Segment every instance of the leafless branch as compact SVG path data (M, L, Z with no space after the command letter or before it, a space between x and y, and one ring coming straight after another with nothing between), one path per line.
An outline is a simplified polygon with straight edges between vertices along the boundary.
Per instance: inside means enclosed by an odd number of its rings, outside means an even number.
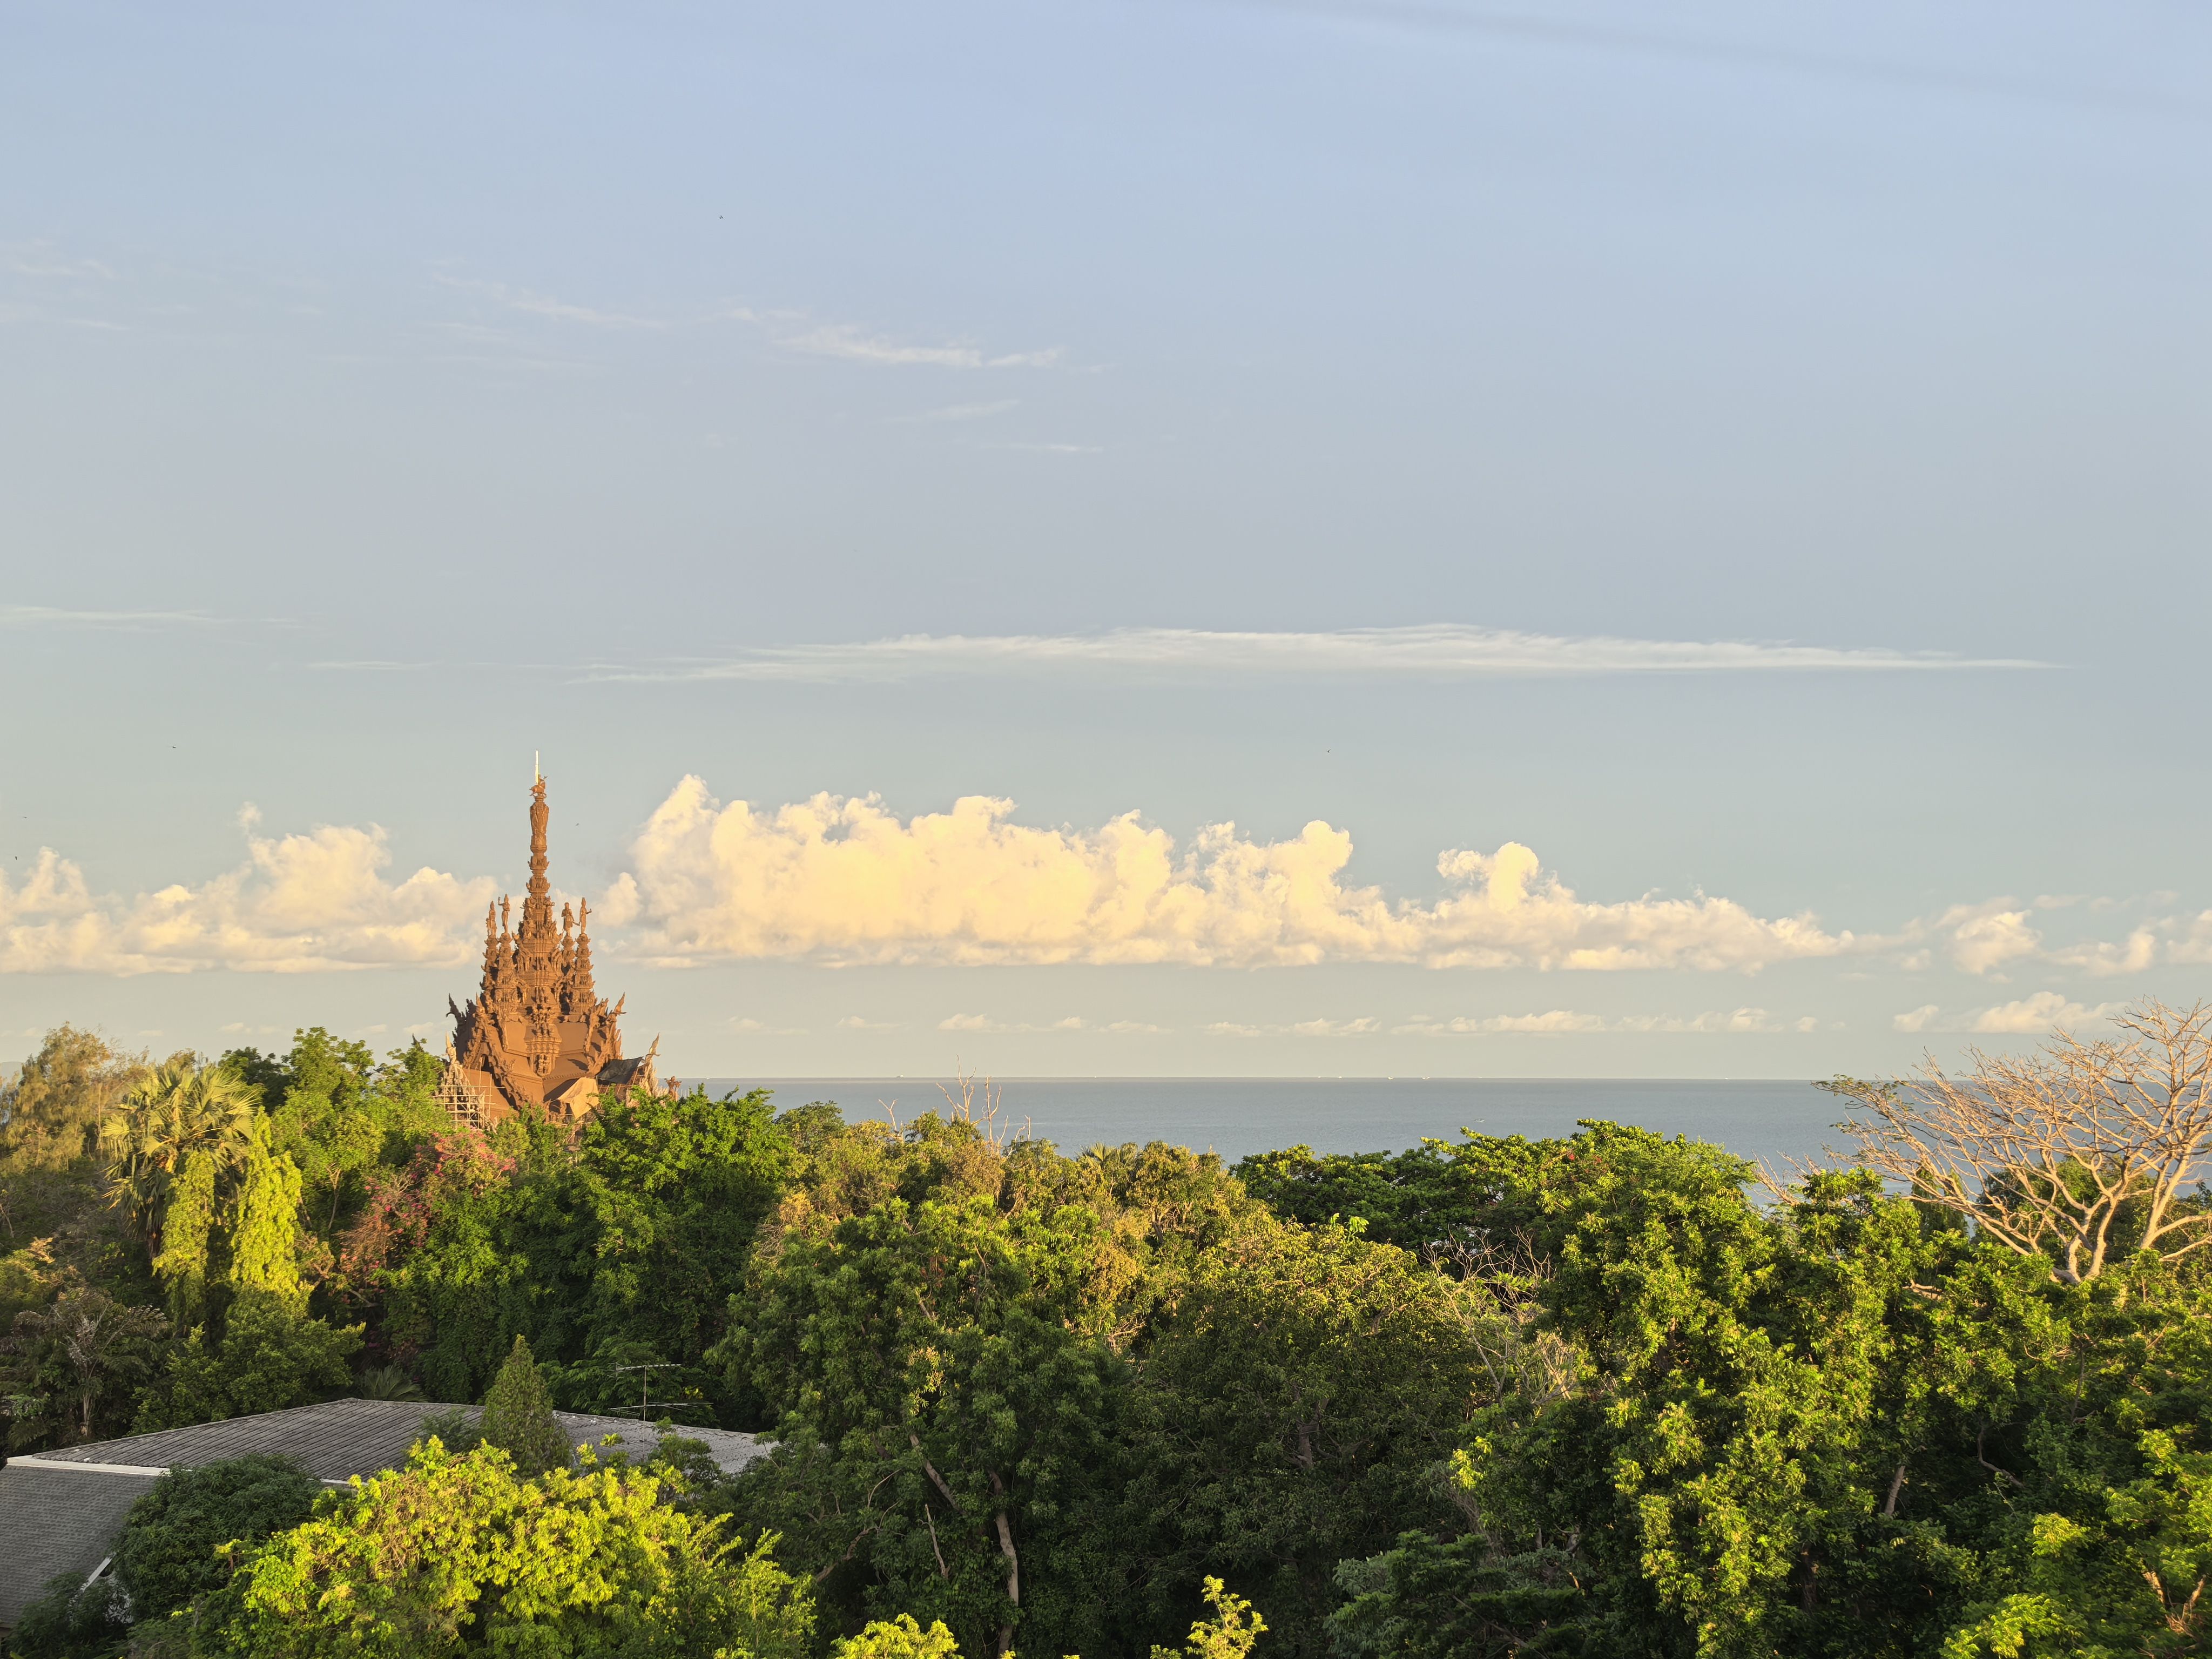
M2130 1250L2150 1249L2170 1261L2212 1242L2212 1208L2185 1200L2212 1154L2212 1003L2177 1010L2154 1000L2136 1005L2114 1021L2124 1036L2087 1042L2062 1030L2039 1051L2023 1057L1971 1052L1971 1072L1954 1079L1931 1059L1911 1078L1869 1083L1842 1078L1828 1086L1856 1110L1842 1129L1857 1143L1855 1159L1906 1188L1916 1200L1963 1216L1978 1233L2023 1255L2049 1256L2056 1279L2080 1284Z

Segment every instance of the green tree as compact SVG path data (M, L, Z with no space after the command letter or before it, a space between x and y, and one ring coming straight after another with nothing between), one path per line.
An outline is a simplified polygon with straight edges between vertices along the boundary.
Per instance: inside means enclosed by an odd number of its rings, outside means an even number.
M343 1232L359 1215L377 1171L404 1165L422 1139L451 1127L445 1113L434 1102L440 1063L417 1040L378 1062L366 1044L339 1040L319 1026L295 1031L292 1049L282 1058L247 1048L227 1054L223 1061L258 1090L270 1123L271 1152L289 1158L300 1171L306 1203L302 1222L334 1256Z
M46 1032L39 1049L26 1060L15 1079L0 1090L0 1180L14 1181L35 1172L60 1172L90 1163L97 1156L101 1118L116 1105L143 1066L143 1058L118 1054L100 1036L64 1024ZM5 1224L11 1229L19 1224L17 1218L8 1217Z
M1185 1645L1180 1651L1156 1645L1152 1650L1152 1659L1245 1659L1269 1626L1248 1601L1226 1589L1221 1579L1208 1576L1202 1583L1203 1599L1215 1610L1212 1617L1194 1621Z
M143 1256L135 1249L119 1213L110 1208L99 1140L100 1124L144 1066L143 1057L120 1054L92 1032L65 1025L52 1030L11 1082L0 1089L0 1334L10 1328L15 1312L45 1304L70 1285L93 1285L126 1302L144 1300L148 1291Z
M831 1659L961 1659L957 1638L939 1620L925 1630L911 1614L901 1613L889 1620L872 1620L856 1635L837 1640L830 1649Z
M156 1310L122 1304L96 1288L68 1291L48 1307L18 1312L11 1335L0 1344L0 1386L5 1386L11 1407L8 1445L17 1451L105 1437L128 1422L129 1402L165 1354L167 1322Z
M304 1314L308 1293L301 1279L298 1249L301 1188L301 1173L288 1154L270 1152L264 1122L257 1121L243 1164L229 1244L228 1280L234 1292L257 1292Z
M110 1576L88 1584L72 1573L49 1579L41 1595L23 1608L9 1638L9 1652L15 1659L105 1659L121 1651L130 1628L130 1607L118 1583Z
M805 1586L775 1565L768 1536L747 1549L722 1535L722 1522L669 1505L653 1476L621 1468L556 1469L534 1481L520 1479L506 1453L488 1446L456 1459L434 1440L415 1449L406 1470L355 1482L350 1493L327 1499L317 1517L245 1553L234 1578L203 1604L196 1640L202 1649L269 1659L427 1659L482 1650L588 1659L674 1659L721 1651L757 1659L804 1659L811 1648L812 1607Z
M696 1091L679 1100L642 1094L611 1100L572 1143L565 1129L538 1121L510 1121L489 1139L451 1133L424 1144L404 1170L372 1179L373 1194L341 1245L340 1272L348 1285L386 1298L387 1343L396 1351L417 1350L423 1383L435 1398L476 1398L502 1362L516 1334L527 1335L562 1407L600 1411L635 1399L635 1380L614 1368L647 1363L679 1367L653 1374L659 1398L694 1400L720 1413L732 1405L722 1370L701 1364L702 1353L724 1334L729 1297L744 1284L756 1236L779 1199L793 1152L762 1093L714 1100Z
M863 1214L787 1237L749 1327L727 1346L726 1358L781 1407L781 1449L748 1481L743 1513L792 1522L802 1558L822 1562L834 1589L880 1612L900 1608L944 1621L976 1648L1004 1654L1015 1644L1068 1650L1097 1631L1101 1606L1094 1547L1082 1518L1109 1486L1103 1425L1122 1365L1099 1344L1070 1329L1100 1230L1096 1213L1073 1206L1006 1217L981 1196L914 1203L892 1196Z
M216 1335L198 1328L175 1347L161 1376L141 1395L134 1431L143 1432L307 1405L347 1389L352 1382L351 1358L363 1345L360 1327L338 1327L301 1314L289 1298L249 1289L232 1298Z
M1152 1578L1163 1617L1188 1613L1206 1574L1228 1572L1251 1584L1285 1653L1325 1654L1339 1560L1376 1554L1410 1528L1452 1530L1460 1518L1439 1473L1461 1442L1470 1413L1494 1387L1483 1356L1512 1340L1488 1297L1474 1287L1437 1274L1406 1252L1329 1222L1311 1229L1259 1219L1207 1253L1185 1276L1174 1303L1133 1348L1142 1368L1128 1497L1131 1530L1154 1522Z
M194 1153L208 1154L225 1170L244 1164L252 1143L256 1091L226 1066L198 1064L187 1054L163 1062L135 1084L102 1121L101 1139L110 1156L108 1178L150 1261L161 1255L163 1218L174 1183Z
M567 1467L573 1451L555 1415L552 1402L525 1337L517 1335L508 1358L485 1398L481 1422L484 1442L506 1452L523 1475L531 1476Z
M307 1520L323 1488L307 1470L288 1457L255 1455L168 1472L132 1506L116 1549L116 1571L130 1595L134 1619L161 1618L226 1583L230 1574L222 1557L222 1547L234 1541L251 1547Z

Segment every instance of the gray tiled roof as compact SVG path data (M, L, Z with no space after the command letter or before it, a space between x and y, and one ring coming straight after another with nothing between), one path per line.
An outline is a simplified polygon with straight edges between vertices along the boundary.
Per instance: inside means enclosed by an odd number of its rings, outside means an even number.
M152 1488L153 1478L97 1475L58 1468L21 1466L20 1459L0 1471L0 1628L13 1626L25 1605L38 1596L49 1579L65 1572L82 1582L108 1554L131 1504Z
M398 1467L421 1434L425 1417L457 1408L430 1402L349 1399L13 1457L0 1472L0 1628L8 1626L51 1577L65 1571L88 1577L107 1553L131 1504L160 1473L258 1452L294 1456L316 1477L331 1485ZM659 1443L656 1429L635 1419L563 1413L556 1414L570 1443L599 1448L609 1434L617 1437L611 1449L642 1459ZM677 1432L704 1441L723 1470L735 1473L764 1452L756 1437L734 1431L684 1427Z
M466 1408L429 1402L345 1399L272 1413L76 1446L39 1455L40 1461L155 1468L187 1467L252 1453L270 1452L294 1456L319 1479L331 1482L397 1468L422 1432L422 1421L431 1414ZM651 1454L659 1438L655 1430L632 1419L561 1413L556 1414L572 1444L598 1444L608 1433L621 1437L616 1448L638 1459ZM755 1437L729 1431L684 1428L679 1432L706 1441L720 1467L733 1473L760 1454Z

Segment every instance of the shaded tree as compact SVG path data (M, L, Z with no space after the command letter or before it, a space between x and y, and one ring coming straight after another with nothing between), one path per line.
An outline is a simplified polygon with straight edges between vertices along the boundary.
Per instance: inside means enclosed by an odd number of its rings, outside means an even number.
M196 1597L221 1587L230 1577L222 1547L234 1541L250 1547L308 1519L323 1489L320 1482L291 1458L254 1455L166 1473L132 1505L116 1548L116 1571L129 1593L134 1619L158 1618L188 1606Z
M49 1307L17 1313L12 1334L0 1346L0 1371L12 1402L9 1445L14 1449L100 1438L121 1428L139 1386L152 1374L165 1351L168 1322L155 1310L122 1304L96 1288L67 1291Z
M568 1466L573 1451L556 1417L552 1402L525 1337L520 1334L486 1397L480 1420L483 1442L506 1452L526 1478Z

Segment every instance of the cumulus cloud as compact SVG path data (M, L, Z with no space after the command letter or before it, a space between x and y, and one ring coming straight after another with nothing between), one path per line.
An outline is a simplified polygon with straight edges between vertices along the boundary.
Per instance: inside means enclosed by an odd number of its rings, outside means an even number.
M965 796L948 811L900 819L875 798L819 797L769 811L717 801L697 777L685 777L650 817L634 844L634 870L613 884L604 915L635 921L637 950L658 960L789 959L842 963L1167 963L1247 966L1372 961L1451 967L1609 969L1661 968L1753 971L1778 961L1835 955L1852 947L1852 935L1827 933L1811 915L1765 919L1724 898L1641 898L1611 903L1583 901L1523 846L1445 852L1437 866L1449 890L1433 904L1389 901L1376 888L1346 885L1351 836L1317 820L1290 841L1256 842L1224 823L1201 830L1184 848L1132 811L1092 831L1017 825L1010 800Z
M2176 963L2212 963L2212 910L2205 910L2193 919L2185 935L2169 943L2168 952L2170 958Z
M2046 953L2051 961L2083 969L2095 978L2144 973L2152 968L2158 959L2159 938L2156 928L2148 925L2137 928L2123 942L2090 941ZM2169 953L2180 961L2183 942L2177 941Z
M385 878L390 856L383 829L325 826L305 834L253 836L249 812L246 860L198 887L179 884L126 899L92 893L78 865L45 848L19 884L0 877L0 972L92 972L123 975L217 969L287 973L394 965L455 965L470 960L472 933L495 890L490 879L465 880L426 867L396 883Z
M1954 906L1942 915L1937 925L1950 933L1950 953L1955 964L1965 972L1984 975L2008 961L2037 953L2043 936L2028 924L2027 910L2010 907L2010 900L1998 899L1974 906Z
M1971 659L1875 647L1841 648L1780 642L1652 641L1601 636L1556 636L1452 623L1335 630L1267 632L1134 627L1089 635L908 635L868 641L763 647L729 660L652 668L601 667L592 676L601 679L890 680L933 675L1090 669L1128 673L1402 675L1431 678L1633 673L1807 671L1880 672L2031 668L2045 665L2023 659Z
M2045 1034L2056 1027L2072 1027L2118 1012L2123 1005L2112 1001L2090 1007L2072 1000L2057 991L2045 991L1975 1012L1967 1029L1976 1033L2024 1035Z
M1928 1004L1893 1018L1893 1027L1902 1032L1964 1032L1984 1035L2046 1035L2057 1028L2070 1029L2118 1013L2124 1006L2117 1001L2086 1006L2057 991L2047 990L2000 1005L1947 1015L1938 1005Z

